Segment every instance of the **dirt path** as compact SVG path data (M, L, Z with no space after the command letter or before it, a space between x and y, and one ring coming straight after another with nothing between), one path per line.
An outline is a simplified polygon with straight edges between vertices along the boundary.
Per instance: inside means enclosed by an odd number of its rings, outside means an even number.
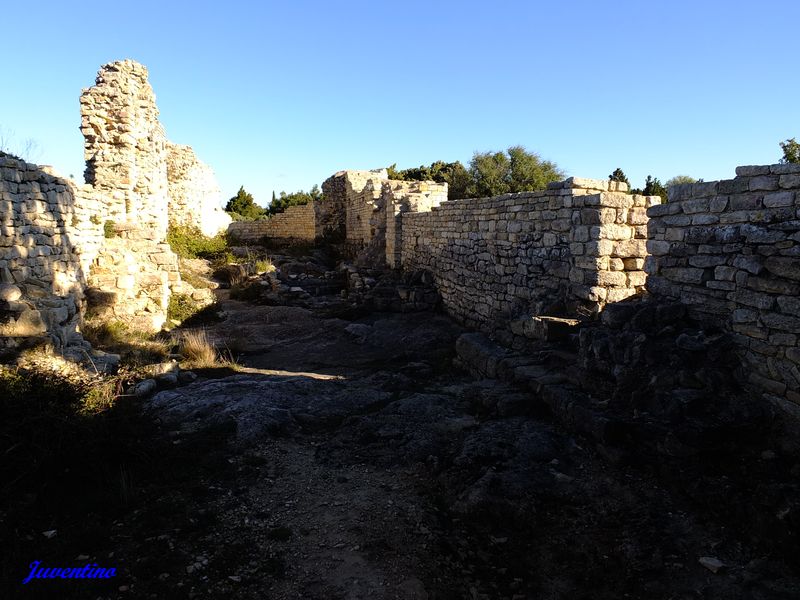
M461 330L442 315L374 313L355 321L324 317L307 308L253 305L224 299L227 318L209 329L216 340L237 346L245 372L224 378L202 377L191 385L160 393L145 404L144 418L158 426L137 443L143 459L125 478L125 503L108 530L86 540L62 531L74 553L118 565L120 577L103 587L83 587L25 590L22 597L316 599L519 599L593 598L756 599L797 598L800 591L795 552L752 537L725 514L725 491L736 488L727 473L706 485L710 503L686 492L705 484L691 468L684 473L685 486L659 473L659 468L624 468L607 463L583 440L554 425L531 394L496 381L478 381L452 367L454 343ZM699 563L702 556L718 559L725 567L713 570Z

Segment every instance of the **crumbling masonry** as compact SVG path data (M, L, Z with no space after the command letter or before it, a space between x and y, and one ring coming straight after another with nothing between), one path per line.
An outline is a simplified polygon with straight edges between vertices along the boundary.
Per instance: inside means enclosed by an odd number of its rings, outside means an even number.
M187 292L206 302L209 293L191 289L180 281L177 258L165 241L169 222L196 226L211 234L224 229L230 220L219 206L219 190L208 167L199 162L190 148L169 143L160 124L153 91L147 80L147 68L127 59L102 66L94 86L81 93L81 130L85 137L86 184L82 185L54 174L48 169L9 157L0 157L0 352L13 350L47 336L58 349L81 343L79 326L87 304L97 313L154 331L164 324L170 293Z
M340 171L323 183L323 201L290 209L264 222L231 224L230 232L249 242L265 238L336 243L358 264L429 272L447 311L461 322L511 345L534 332L545 316L592 317L609 305L646 292L657 300L681 301L696 321L723 329L734 340L752 389L800 418L800 164L738 167L735 179L673 187L666 205L655 198L628 194L624 183L573 178L550 185L547 190L448 202L446 184L389 180L385 171ZM102 66L95 86L82 93L81 108L87 166L85 186L56 176L46 169L8 157L0 158L0 351L16 349L27 340L49 336L59 348L80 340L78 328L87 298L97 311L153 329L163 324L169 294L182 289L176 258L165 242L168 222L196 225L211 233L227 223L218 206L218 189L209 170L188 147L171 144L166 140L145 68L130 60Z

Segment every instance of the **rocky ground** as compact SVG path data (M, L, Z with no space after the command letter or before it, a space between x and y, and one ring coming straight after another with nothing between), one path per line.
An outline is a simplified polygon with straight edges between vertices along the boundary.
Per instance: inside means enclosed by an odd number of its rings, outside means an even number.
M119 567L119 576L111 582L43 581L11 588L19 597L318 599L540 599L557 598L788 599L800 596L796 539L798 458L763 434L724 456L693 455L662 464L657 458L629 462L563 424L537 393L512 381L476 378L454 365L457 338L464 332L441 313L347 310L332 287L320 302L301 290L277 294L275 281L265 287L268 304L230 299L228 290L218 291L225 318L207 327L213 338L237 354L241 372L203 371L193 384L165 391L132 408L142 428L125 467L121 468L116 509L107 512L89 503L87 518L78 503L60 516L58 537L46 539L38 529L53 529L37 521L21 544L31 552L53 543L42 555L71 562L78 557ZM563 364L559 365L564 380L577 374L577 365ZM87 533L86 520L96 519L97 531ZM319 272L318 280L338 280Z

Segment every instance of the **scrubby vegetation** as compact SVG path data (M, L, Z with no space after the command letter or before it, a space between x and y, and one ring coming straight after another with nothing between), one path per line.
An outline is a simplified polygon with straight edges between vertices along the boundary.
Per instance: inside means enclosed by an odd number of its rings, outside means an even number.
M160 335L133 329L121 321L103 321L87 320L82 327L82 333L85 339L91 343L93 347L120 355L123 364L129 367L134 368L163 360L169 354L169 342Z
M228 242L226 234L221 233L212 238L206 237L197 227L172 225L168 227L167 240L171 248L179 257L188 259L199 258L210 260L218 259L225 256L228 249Z
M198 310L197 303L188 294L174 293L170 297L167 313L167 317L171 321L183 322L195 314Z

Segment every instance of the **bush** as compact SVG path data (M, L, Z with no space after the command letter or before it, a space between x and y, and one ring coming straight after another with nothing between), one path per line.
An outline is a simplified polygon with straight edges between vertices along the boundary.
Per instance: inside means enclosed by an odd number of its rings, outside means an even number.
M187 294L174 293L170 296L167 314L168 319L173 321L182 322L188 319L198 311L198 304Z
M201 258L212 260L225 253L228 247L227 234L221 233L212 238L205 237L198 228L191 226L180 226L172 224L168 227L167 240L171 248L179 257L188 259Z

